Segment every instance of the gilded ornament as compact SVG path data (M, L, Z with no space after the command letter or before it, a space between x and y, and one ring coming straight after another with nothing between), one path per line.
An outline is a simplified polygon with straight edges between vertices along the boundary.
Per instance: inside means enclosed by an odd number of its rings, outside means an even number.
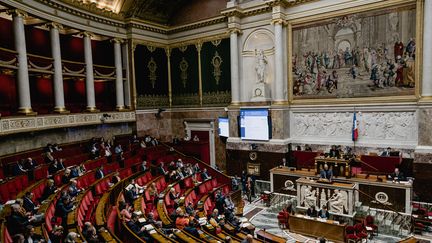
M180 77L182 81L183 87L186 88L187 80L188 76L187 71L189 65L187 61L186 61L184 57L183 56L181 63L180 61L179 67L181 72Z
M157 79L156 71L157 69L157 64L154 60L152 56L150 60L148 63L147 67L149 71L149 75L148 78L150 79L152 86L153 90L155 87L155 83Z
M216 83L216 85L219 85L220 78L222 73L221 69L221 65L223 61L221 57L219 55L217 51L216 51L212 59L213 71L213 75L215 79Z

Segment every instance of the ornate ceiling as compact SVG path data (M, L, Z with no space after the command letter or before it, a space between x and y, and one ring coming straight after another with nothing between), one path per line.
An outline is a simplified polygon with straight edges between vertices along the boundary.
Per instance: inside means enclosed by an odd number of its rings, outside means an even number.
M169 25L171 19L178 9L189 2L189 0L61 0L62 2L86 8L87 9L97 9L112 12L126 18L136 18L160 24Z

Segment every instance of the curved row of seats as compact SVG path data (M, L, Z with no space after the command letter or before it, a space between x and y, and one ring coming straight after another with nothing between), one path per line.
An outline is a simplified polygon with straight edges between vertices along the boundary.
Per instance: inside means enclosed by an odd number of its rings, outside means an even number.
M8 197L15 198L16 193L21 197L28 191L33 192L35 196L35 202L41 196L46 184L46 179L35 182L37 183L30 184L27 179L27 175L22 175L13 178L1 184L2 188L1 192L4 193L4 191L9 192ZM42 204L39 212L45 212L46 214L44 226L42 232L37 229L37 233L44 233L46 236L52 230L51 219L55 211L55 203L56 203L61 190L53 197L50 197L49 204ZM85 188L92 183L95 178L94 171L89 171L80 177L75 178L78 183L78 187ZM87 160L84 164L90 170L98 167L101 165L107 163L106 158L105 157L93 160ZM125 156L129 162L127 164L131 166L137 165L141 160L139 157L143 152L134 153L137 156L131 157L131 151L127 151ZM104 170L106 174L119 169L119 164L116 162L105 166ZM8 233L7 227L2 227L1 234L2 242L11 242L10 236ZM61 186L61 176L64 171L60 171L53 176L56 185ZM120 171L120 176L123 177L132 174L131 167ZM102 192L106 187L107 183L103 183L96 189ZM73 156L73 158L84 158L88 155L83 155ZM75 164L72 165L80 164L83 161L75 160ZM13 190L3 190L3 188L13 188ZM2 226L5 226L3 217L2 220ZM72 158L68 161L74 161ZM109 181L109 177L105 179Z

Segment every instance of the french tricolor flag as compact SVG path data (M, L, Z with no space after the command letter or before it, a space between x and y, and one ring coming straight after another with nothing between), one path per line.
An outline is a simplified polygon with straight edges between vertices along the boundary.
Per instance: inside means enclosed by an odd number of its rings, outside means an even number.
M358 137L358 125L356 117L356 112L354 112L353 117L352 135L352 141L357 141Z

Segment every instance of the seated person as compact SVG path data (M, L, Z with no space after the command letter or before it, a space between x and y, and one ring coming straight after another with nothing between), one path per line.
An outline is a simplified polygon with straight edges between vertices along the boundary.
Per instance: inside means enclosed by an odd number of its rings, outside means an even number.
M394 170L394 172L389 175L388 174L388 178L393 180L394 181L405 181L406 179L404 175L399 169L399 168L396 167Z
M340 157L340 153L336 146L337 145L332 145L330 150L329 153L329 157L334 158L338 158Z
M208 173L206 168L204 168L201 174L201 177L203 181L210 179L211 179L211 177Z
M324 164L324 166L323 170L320 171L320 178L322 179L326 179L330 181L332 181L333 173L331 169L330 170L327 164Z
M121 181L121 179L119 175L119 172L118 172L114 173L114 174L111 179L111 184L115 185L116 184Z
M327 210L327 206L323 206L321 210L318 213L318 217L321 218L325 219L329 219L330 216L328 211Z
M45 242L45 241L41 235L35 233L35 230L33 225L27 225L25 229L24 236L25 240L24 242L42 243Z
M193 205L192 202L189 202L187 206L185 208L187 214L191 215L194 211L195 210Z
M136 198L137 200L138 196L138 193L137 188L130 184L125 188L124 192L124 196L125 200L129 205L133 205Z
M176 228L180 229L181 230L185 228L189 223L189 217L182 212L184 211L180 211L179 215L177 217L175 222Z
M47 183L40 198L39 197L39 202L41 202L47 199L53 194L54 194L57 189L55 185L54 184L54 180L50 179L46 181L48 182Z
M70 180L71 182L71 184L68 189L69 195L71 198L75 198L81 191L82 190L77 187L77 181L74 179Z
M63 185L64 185L70 182L71 177L72 179L71 175L71 171L70 169L66 169L64 172L63 176L61 177L61 181Z
M64 169L63 164L59 163L59 162L56 158L53 163L49 166L48 171L50 175L52 175L61 170Z
M119 208L121 219L123 222L127 222L131 220L132 216L132 211L133 211L132 207L127 205L125 201L120 201L119 204Z
M127 227L138 236L143 239L147 242L153 242L153 240L144 227L138 222L139 216L133 212L131 220L126 223Z
M286 167L288 167L288 163L286 159L287 158L282 158L281 166Z
M306 212L306 215L310 217L317 217L318 215L318 213L315 206L311 206L313 207L309 207Z
M304 152L305 151L312 152L312 149L309 144L305 144Z
M170 190L169 195L170 200L174 202L174 207L177 208L179 201L179 193L177 192L176 191L174 187L173 186Z
M188 225L184 228L185 231L194 236L198 238L200 238L199 232L198 232L196 223L194 221L190 221Z
M102 165L96 170L95 174L95 178L98 180L103 178L104 176L103 167Z
M32 192L28 191L27 191L23 199L23 207L26 211L31 213L32 214L36 213L39 208L33 201L34 194Z
M382 152L380 156L387 157L391 156L392 149L390 148L392 147L388 147L385 151Z

